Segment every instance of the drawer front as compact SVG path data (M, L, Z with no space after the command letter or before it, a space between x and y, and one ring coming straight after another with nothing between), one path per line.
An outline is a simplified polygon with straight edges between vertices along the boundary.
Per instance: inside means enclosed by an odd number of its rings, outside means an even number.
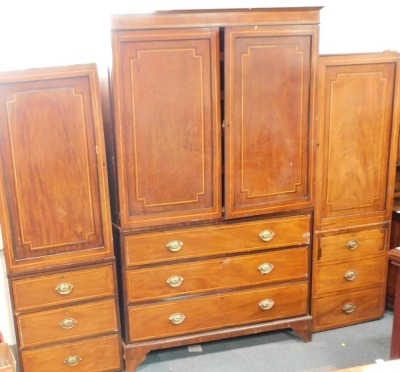
M335 296L331 296L314 300L313 307L313 313L314 331L319 331L357 323L379 318L383 316L385 303L385 292L383 287L378 289L347 293Z
M191 258L222 254L283 247L309 244L310 238L310 216L307 215L259 221L201 228L177 230L161 233L134 235L126 236L124 242L126 257L126 263L128 267L171 260Z
M243 291L189 299L146 306L133 306L129 308L129 321L130 337L132 341L137 341L155 338L161 338L196 332L200 332L213 329L268 321L304 315L308 312L308 283L298 283L291 285L279 286L263 289Z
M346 290L353 290L365 288L366 286L381 285L385 282L387 259L386 255L380 255L380 256L365 260L350 261L338 264L324 265L317 265L314 270L313 282L314 288L314 296L317 296L328 293Z
M31 278L16 280L12 280L12 289L14 298L15 310L19 312L39 308L62 304L63 305L77 301L94 299L106 296L114 295L115 290L114 285L113 266L109 265L83 270L79 270L35 277Z
M102 337L45 348L41 348L28 351L23 351L21 355L24 372L36 372L40 371L53 372L69 372L73 371L84 372L117 371L122 370L120 341L118 335Z
M20 343L22 348L27 347L41 345L46 343L62 341L98 335L105 333L116 332L118 329L115 300L105 300L107 301L96 302L64 308L22 315L18 316L17 320L19 327Z
M366 255L379 253L384 251L386 247L387 235L387 229L382 227L382 228L371 229L348 233L328 236L323 236L319 238L319 261L322 262L331 260L348 259L353 259L365 257Z
M165 267L128 270L126 274L127 280L128 301L131 302L183 295L223 289L257 285L265 283L275 283L281 281L285 281L308 278L308 248L293 248L284 250L236 257L226 257L219 259L209 260L205 262L196 262L165 266Z

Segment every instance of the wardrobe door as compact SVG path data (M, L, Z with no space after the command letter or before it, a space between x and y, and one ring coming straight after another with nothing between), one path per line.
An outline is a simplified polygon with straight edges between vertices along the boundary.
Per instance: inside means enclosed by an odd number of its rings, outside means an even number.
M312 201L313 149L313 92L316 52L315 29L311 27L234 27L226 29L225 42L226 143L226 216L230 218L296 209L310 206Z
M1 177L2 229L6 255L10 273L42 268L89 261L113 256L106 166L102 122L99 104L97 73L95 65L48 69L45 73L40 70L0 74L0 99Z
M114 57L113 76L115 111L115 126L119 181L119 220L121 228L134 228L146 226L163 225L196 220L216 219L221 215L220 147L219 51L218 28L180 29L133 31L119 31L113 33L113 51Z
M394 164L396 143L392 140L396 138L394 130L393 110L395 99L395 91L396 61L382 61L377 57L363 60L361 54L358 59L354 57L349 61L340 56L335 58L321 57L321 131L320 136L321 140L319 172L322 176L318 180L321 201L318 203L316 223L323 229L365 222L378 222L390 218L388 211L391 200L388 196L388 190L392 190L394 182L392 169Z

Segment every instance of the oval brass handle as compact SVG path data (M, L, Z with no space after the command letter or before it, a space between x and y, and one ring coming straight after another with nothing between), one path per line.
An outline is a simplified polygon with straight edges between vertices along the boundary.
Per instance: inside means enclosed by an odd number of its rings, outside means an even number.
M183 246L184 245L182 241L176 240L174 240L167 243L166 247L172 252L177 252L181 250Z
M356 240L351 240L347 242L346 246L347 248L352 250L357 248L359 246L359 242Z
M167 282L170 286L174 288L178 287L182 284L184 279L180 276L174 275L176 276L170 276L172 277L168 278Z
M270 263L264 263L258 267L258 269L262 275L264 275L268 274L272 272L274 268L274 265Z
M262 240L266 242L270 241L274 238L275 234L272 230L263 230L259 235L259 236Z
M74 287L73 286L71 283L60 283L55 289L59 294L63 295L67 295L71 293Z
M263 310L267 310L271 309L274 305L275 304L273 300L269 299L263 299L259 304L260 308Z
M342 309L345 313L350 314L354 312L356 308L356 306L352 303L347 303L347 305L346 303Z
M81 361L81 358L78 356L69 356L64 360L64 364L65 364L70 367L75 366Z
M71 318L66 318L60 323L60 327L64 329L70 329L74 327L77 323L77 321L75 319Z
M169 319L173 324L178 325L184 322L185 318L186 318L184 314L180 313L175 313L169 317Z
M350 270L346 272L344 276L346 280L351 281L352 281L356 278L358 274L357 271L353 270Z

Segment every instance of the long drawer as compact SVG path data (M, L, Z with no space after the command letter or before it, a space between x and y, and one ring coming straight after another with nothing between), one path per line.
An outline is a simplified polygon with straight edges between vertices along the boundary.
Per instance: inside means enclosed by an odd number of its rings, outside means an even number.
M127 284L128 302L140 301L191 294L230 288L259 285L265 283L275 283L281 281L299 280L308 278L308 249L303 247L268 252L266 253L223 258L197 262L185 263L154 268L149 268L130 270L126 272Z
M20 315L17 318L20 342L20 348L42 345L46 343L77 339L76 338L94 336L117 331L118 327L115 300L106 300L52 310Z
M387 262L387 257L384 253L379 256L363 260L356 260L326 265L317 265L314 269L313 286L314 284L314 296L318 297L318 296L334 292L345 290L353 290L362 289L368 286L384 285L385 281Z
M310 240L310 215L297 216L280 218L210 227L183 229L159 233L154 233L135 235L128 235L124 237L123 244L126 254L126 266L128 267L180 259L196 258L213 255L245 252L255 250L261 250L309 244Z
M81 341L44 348L25 351L21 353L24 372L36 372L40 371L53 372L89 372L112 371L120 371L122 367L121 358L121 346L118 334Z
M376 289L345 293L334 296L330 296L314 300L312 313L314 322L313 331L319 331L357 323L379 318L383 316L385 303L385 291L383 287Z
M61 272L56 274L44 275L31 278L20 279L12 281L12 290L14 299L15 309L18 312L62 304L63 305L82 300L91 300L115 294L112 264L88 269L64 272Z
M235 326L305 315L308 311L308 283L302 282L290 285L284 285L255 290L239 291L235 292L187 299L178 301L159 303L146 306L132 306L128 309L130 337L131 341L137 341L175 336L194 332L198 332L225 327Z
M364 257L368 255L374 254L385 251L387 236L387 229L382 226L377 228L351 232L334 235L322 236L318 239L319 255L318 259L321 263L326 261L348 259L355 259Z

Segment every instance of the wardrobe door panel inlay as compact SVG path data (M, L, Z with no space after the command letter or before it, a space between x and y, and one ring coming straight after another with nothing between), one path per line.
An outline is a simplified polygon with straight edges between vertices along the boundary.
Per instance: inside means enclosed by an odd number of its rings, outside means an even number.
M227 215L238 216L250 211L255 214L271 211L282 206L303 205L310 201L311 132L309 111L312 70L311 61L312 41L310 35L289 36L285 34L277 35L268 29L258 27L257 29L239 28L228 29L226 34L228 73L227 77L228 115L226 121L228 126L227 147L228 168L227 173Z
M326 166L325 170L326 180L323 185L322 193L323 203L321 213L322 220L366 213L385 211L387 201L386 196L387 192L389 152L391 137L395 66L394 62L360 67L354 72L351 66L339 67L328 67L326 77L326 98L330 103L326 108L324 123L324 140L326 144L322 150ZM367 148L374 151L365 151Z
M145 225L174 223L191 218L208 219L217 217L220 213L219 172L219 158L220 146L218 142L220 120L217 102L219 95L215 88L219 77L217 49L218 45L217 30L213 29L203 30L183 30L155 31L145 34L138 32L128 37L122 33L117 40L120 59L116 69L123 81L117 90L127 98L119 106L121 114L120 120L125 120L118 133L121 137L120 148L120 167L123 191L120 196L123 209L121 221L124 225L133 227ZM163 70L162 74L155 73Z
M9 177L13 180L14 187L7 189L17 206L13 215L13 221L20 234L16 237L16 258L28 258L71 250L71 244L75 250L103 246L99 197L97 184L96 161L92 118L84 115L84 96L73 88L67 89L54 88L43 90L38 83L32 86L31 90L22 92L15 91L11 98L6 102L8 120L2 130L3 135L9 137L11 157L6 169ZM53 228L49 230L43 220L50 220ZM86 90L87 86L78 81L73 83ZM50 105L51 109L41 110L43 103ZM36 205L46 205L48 208L37 208Z

